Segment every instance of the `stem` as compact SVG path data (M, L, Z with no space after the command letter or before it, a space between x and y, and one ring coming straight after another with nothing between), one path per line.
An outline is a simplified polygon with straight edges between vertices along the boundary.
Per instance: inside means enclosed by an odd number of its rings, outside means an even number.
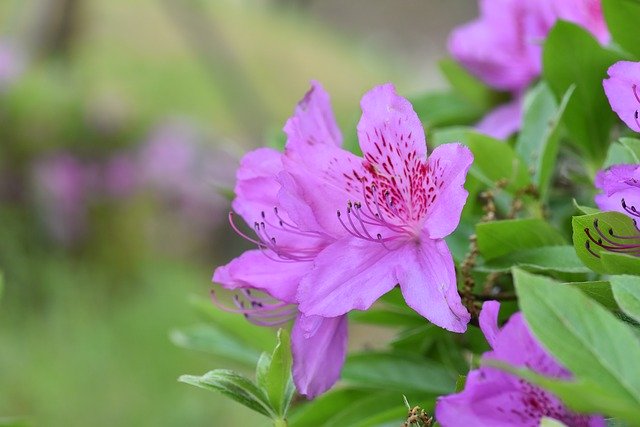
M278 418L273 420L274 424L274 427L287 427L288 425L286 419L282 418Z

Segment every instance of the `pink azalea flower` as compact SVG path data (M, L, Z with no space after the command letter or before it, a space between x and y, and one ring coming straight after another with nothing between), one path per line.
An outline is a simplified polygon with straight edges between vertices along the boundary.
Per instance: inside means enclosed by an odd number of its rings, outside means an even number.
M487 425L499 427L537 427L544 416L561 421L569 427L604 427L606 424L602 416L578 414L571 411L554 395L515 376L495 368L483 367L470 372L467 377L465 387L462 392L438 398L435 411L438 422L444 427ZM516 367L525 367L540 374L553 378L571 379L572 375L542 348L530 332L521 314L516 312L501 329L497 325L499 306L497 301L488 301L483 306L480 316L480 327L493 350L483 354L483 360L497 360Z
M301 314L296 307L296 295L300 279L312 270L314 257L335 239L318 230L303 230L304 222L292 219L285 207L290 199L282 190L279 176L284 170L282 153L268 148L261 148L244 155L238 170L233 208L255 232L256 238L249 237L237 229L231 216L232 225L239 233L257 245L258 249L248 251L226 265L215 269L213 280L228 289L241 289L241 297L238 301L238 309L252 322L266 326L281 325L295 318L292 333L293 375L298 392L311 399L327 390L338 380L347 350L347 316L326 318ZM334 119L328 96L317 82L298 105L294 114L285 127L288 136L287 151L311 154L321 145L340 146L342 138ZM267 293L271 298L267 299L256 297L251 288Z
M364 159L340 148L342 139L330 108L328 96L319 84L315 83L284 128L288 138L284 154L263 147L248 154L241 160L233 208L253 229L256 239L237 231L258 246L258 250L248 251L227 265L216 269L213 280L229 289L259 289L279 301L266 310L244 312L248 316L264 324L266 314L276 316L284 306L298 304L292 336L295 381L300 393L312 397L326 390L337 380L346 352L346 313L353 309L366 309L383 294L399 284L409 305L434 323L457 332L464 331L470 317L457 292L453 259L443 239L456 228L467 194L462 185L473 158L470 151L459 144L447 144L437 148L427 160L423 127L409 102L398 96L391 84L376 87L364 96L362 102L363 115L358 128Z
M542 43L557 20L566 20L582 26L591 32L602 43L606 43L609 37L599 0L480 0L480 18L454 29L449 39L449 50L452 56L471 73L495 89L512 92L516 98L522 95L528 86L540 75L542 64ZM497 135L504 134L505 125L497 124L502 131L489 132ZM514 123L513 114L504 119L509 123Z
M604 89L612 109L627 126L636 132L640 132L639 110L640 108L640 62L619 61L613 65L608 70L608 74L609 78L603 80Z
M617 211L628 215L634 218L640 218L640 165L636 164L623 164L611 166L609 169L600 171L596 177L595 186L603 192L595 196L595 201L598 207L604 211Z

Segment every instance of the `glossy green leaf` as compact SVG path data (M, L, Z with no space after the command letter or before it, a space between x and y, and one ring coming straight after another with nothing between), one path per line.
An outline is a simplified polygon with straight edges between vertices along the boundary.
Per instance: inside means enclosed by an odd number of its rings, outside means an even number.
M494 221L478 224L476 228L477 242L481 254L485 260L491 260L505 255L517 251L548 246L558 246L566 243L562 235L546 222L540 219L529 218L527 219L521 219Z
M636 59L640 59L640 48L637 35L638 27L638 22L640 22L640 1L636 0L602 0L602 6L607 26L614 42L628 52L634 55Z
M549 187L556 162L559 148L560 132L560 124L568 103L576 87L571 86L562 97L561 102L558 104L553 93L546 83L542 82L535 87L528 95L525 102L525 108L523 124L516 143L515 150L520 157L528 160L530 173L532 173L534 182L538 187L541 197L545 198Z
M275 418L276 413L271 407L265 393L249 379L233 371L221 369L208 372L202 376L182 375L178 381L205 389L219 392L232 399L253 410L269 417Z
M567 105L563 120L571 135L572 140L586 157L592 160L592 164L600 165L600 160L604 158L609 141L609 135L613 124L617 119L610 106L602 88L602 81L606 76L607 68L622 57L618 54L601 46L595 38L585 29L569 22L559 21L549 33L544 44L543 53L543 77L559 100L575 84L575 90Z
M271 405L279 416L285 417L295 389L291 375L292 359L289 333L283 329L279 329L277 336L277 344L271 355L264 353L261 357L256 372L256 378L258 386L264 390L268 398Z
M468 146L474 155L474 162L470 170L470 174L488 187L494 187L496 182L503 179L507 180L508 184L506 188L509 191L514 191L522 188L530 183L530 176L526 164L515 152L509 145L504 142L476 132L470 131L462 135L460 142Z
M539 272L550 271L572 273L587 273L591 271L581 262L572 246L566 245L561 246L546 246L516 251L500 257L491 260L478 267L479 270L494 271L507 271L516 266L525 270L533 272Z
M470 74L467 70L454 60L450 59L444 59L439 62L440 69L456 93L464 97L468 102L472 103L475 107L486 110L494 105L504 97L490 88L474 76Z
M540 422L540 427L568 427L564 423L555 419L547 417L543 417Z
M414 312L388 309L373 308L366 311L354 311L349 314L349 319L355 322L375 325L397 327L414 327L424 325L428 323L425 319Z
M173 343L181 347L194 350L206 352L213 355L229 359L253 367L260 356L259 351L249 346L234 336L221 330L213 325L197 325L188 328L172 331L170 337Z
M640 140L629 138L623 138L618 141L611 144L607 153L607 156L604 163L603 168L606 168L612 165L619 164L629 164L640 163L639 154L638 150L640 150Z
M411 97L410 100L414 109L426 128L429 130L434 127L438 127L471 123L479 119L482 115L482 110L472 105L459 94L452 92L430 92L420 96Z
M625 313L636 321L640 323L640 277L634 276L621 275L619 276L612 276L610 279L612 289L615 299L620 307Z
M570 286L577 288L590 298L599 303L609 310L618 310L618 305L613 294L610 283L606 281L591 281L587 282L572 282L564 284Z
M434 362L410 353L364 353L349 355L342 374L343 379L351 384L360 386L405 392L450 393L455 389L455 376L442 366Z
M596 272L606 274L640 274L640 258L612 252L600 246L597 242L602 241L602 245L614 247L614 244L623 245L635 242L640 244L640 241L618 238L614 236L631 236L639 234L632 219L625 215L617 212L601 212L599 213L573 217L572 221L573 235L573 244L577 254L584 264Z
M634 408L640 413L640 361L640 343L630 328L611 313L578 290L568 286L563 286L546 277L533 275L522 270L514 269L514 281L521 309L532 332L547 350L564 366L573 373L577 382L588 382L622 406ZM607 414L617 416L608 408Z

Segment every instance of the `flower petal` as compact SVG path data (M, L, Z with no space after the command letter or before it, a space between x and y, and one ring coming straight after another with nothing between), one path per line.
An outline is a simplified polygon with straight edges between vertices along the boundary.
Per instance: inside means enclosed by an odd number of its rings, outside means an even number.
M277 174L283 170L280 152L270 148L259 148L248 153L241 159L239 168L236 175L237 181L235 189L236 197L233 202L233 209L244 218L248 224L252 224L256 221L261 221L261 211L271 212L277 203L277 196L280 186L276 178Z
M398 280L404 297L408 305L420 314L436 325L454 332L464 332L470 319L470 315L467 310L462 304L457 289L456 278L452 256L444 240L430 240L424 237L419 245L412 242L399 251Z
M521 129L523 117L522 104L522 99L519 97L509 102L497 107L484 116L480 122L476 126L477 130L492 137L499 139L504 139L508 138Z
M317 223L322 231L335 238L343 237L346 232L338 220L337 211L346 209L348 202L361 200L362 185L359 179L363 174L362 159L347 151L337 147L324 144L314 146L312 155L301 156L299 151L286 151L283 161L285 171L289 176L280 180L283 190L291 197L296 197L297 202L290 199L286 202L290 208L295 205L301 210L303 205L308 206L307 212L312 212L313 220L304 221L299 217L300 225L309 221Z
M473 155L467 147L457 143L452 143L438 146L429 157L428 162L429 172L431 176L434 190L431 196L433 200L429 207L425 223L425 228L430 238L435 239L443 238L453 232L459 224L460 216L467 199L468 193L464 188L467 173L473 161Z
M640 62L619 61L608 69L609 78L605 79L603 82L604 89L612 109L616 112L620 119L625 122L628 127L637 132L640 132L640 127L635 115L640 108Z
M302 279L297 297L299 304L299 310L307 315L319 315L327 317L339 316L355 309L360 310L366 310L381 296L392 289L397 283L395 269L402 261L399 257L401 251L390 251L379 243L351 237L347 237L337 241L323 250L315 260L313 271Z
M293 376L298 392L308 398L312 399L330 389L340 377L340 373L346 357L348 329L347 315L331 318L325 318L318 316L306 316L299 313L292 330Z
M287 122L284 127L284 131L287 135L287 150L304 150L316 144L328 144L337 146L341 146L342 142L342 136L338 127L331 107L329 95L324 89L321 84L316 81L312 81L310 89L296 107L294 114Z
M487 301L482 305L482 309L479 316L479 325L487 341L492 348L495 346L496 338L499 332L498 321L498 316L500 307L500 303L497 301Z
M226 265L217 268L214 273L212 281L221 284L224 288L232 290L242 288L257 289L265 292L278 300L289 303L294 303L296 292L301 278L312 269L312 262L280 262L270 259L260 250L251 250L246 252Z

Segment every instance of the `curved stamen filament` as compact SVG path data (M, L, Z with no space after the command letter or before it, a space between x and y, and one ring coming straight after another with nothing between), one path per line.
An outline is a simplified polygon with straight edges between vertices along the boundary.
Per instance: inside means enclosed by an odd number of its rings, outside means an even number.
M632 87L635 98L638 103L639 105L640 103L640 96L638 93L636 84L633 84ZM634 118L637 125L640 129L639 112L637 109L634 113Z
M244 315L247 320L259 326L278 326L286 323L290 321L296 316L297 312L295 306L278 300L254 296L247 289L240 290L242 297L238 294L233 295L233 302L235 307L231 307L219 300L215 292L211 290L211 297L214 304L223 311Z
M319 251L318 247L299 248L295 248L279 245L276 239L270 235L267 229L265 221L259 222L255 222L253 228L256 235L257 239L250 237L239 229L234 220L233 212L229 212L229 221L234 231L246 240L256 245L262 251L265 256L274 261L282 262L312 261ZM280 230L296 233L294 230L286 230L282 228L277 228ZM299 232L298 235L307 235L303 232ZM276 254L275 258L271 253Z
M621 202L622 208L629 214L633 216L640 217L640 213L634 205L627 205L624 198L623 198Z
M593 224L593 228L600 237L596 239L592 234L590 228L585 228L584 231L589 240L585 242L585 248L595 257L600 258L600 256L592 250L591 243L595 244L598 247L607 251L618 253L633 255L635 256L640 255L640 235L622 236L617 236L611 227L608 231L609 237L602 231L598 220L596 219ZM612 239L619 239L624 241L620 242ZM633 242L629 242L629 240L634 240L638 243Z

